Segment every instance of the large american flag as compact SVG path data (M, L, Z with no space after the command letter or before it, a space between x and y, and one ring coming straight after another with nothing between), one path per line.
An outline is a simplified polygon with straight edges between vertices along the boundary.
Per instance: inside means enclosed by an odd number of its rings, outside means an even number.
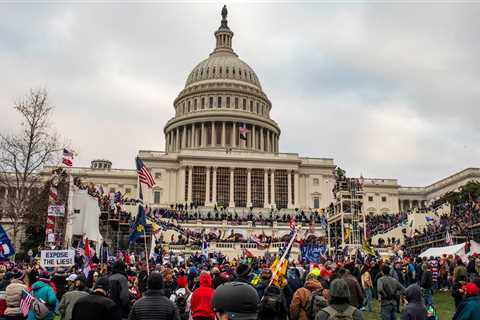
M136 161L137 173L139 177L140 182L146 185L150 188L151 188L156 185L155 181L150 171L144 164L142 160L136 157Z
M20 311L22 312L23 316L26 316L28 313L30 309L30 307L32 303L35 299L32 294L31 294L25 290L22 290L22 293L20 303Z

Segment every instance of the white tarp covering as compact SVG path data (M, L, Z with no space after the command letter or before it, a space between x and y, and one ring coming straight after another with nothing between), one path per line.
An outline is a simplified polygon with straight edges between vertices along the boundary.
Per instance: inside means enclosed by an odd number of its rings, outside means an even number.
M71 235L77 235L84 236L90 240L96 241L96 250L98 254L102 239L99 229L100 209L98 203L98 199L88 195L87 190L76 190L74 187L72 200L71 223Z
M480 244L472 240L470 242L471 247L468 254L465 253L465 243L450 246L430 248L425 251L418 256L421 257L427 257L427 258L431 256L436 257L440 257L444 254L451 255L457 255L463 259L470 255L474 253L480 253Z

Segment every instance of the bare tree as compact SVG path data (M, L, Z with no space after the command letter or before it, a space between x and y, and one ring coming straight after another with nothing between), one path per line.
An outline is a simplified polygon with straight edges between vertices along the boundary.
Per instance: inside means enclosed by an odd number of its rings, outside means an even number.
M37 195L42 187L40 171L44 166L54 164L61 149L58 136L52 132L50 121L53 108L47 101L47 91L43 89L32 90L26 96L15 103L14 108L21 116L20 130L16 133L0 133L0 187L7 191L8 195L4 201L4 207L2 219L6 220L11 224L12 232L12 243L16 243L18 233L28 214L31 207L32 196Z

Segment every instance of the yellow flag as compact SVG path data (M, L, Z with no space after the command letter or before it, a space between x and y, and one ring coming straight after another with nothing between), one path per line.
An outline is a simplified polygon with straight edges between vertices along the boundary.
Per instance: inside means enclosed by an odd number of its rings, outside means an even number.
M283 287L286 283L286 278L288 263L288 259L285 258L282 263L278 271L274 276L272 283L277 286L279 287ZM277 267L278 263L280 263L280 259L278 256L274 261L271 266L271 270L273 274L274 273Z

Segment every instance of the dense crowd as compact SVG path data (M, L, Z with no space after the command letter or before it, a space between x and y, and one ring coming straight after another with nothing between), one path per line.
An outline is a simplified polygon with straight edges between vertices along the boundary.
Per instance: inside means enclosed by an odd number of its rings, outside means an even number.
M370 214L366 216L367 234L370 236L377 234L386 232L391 229L400 225L406 224L407 220L408 213L404 212L395 214L385 213L376 215Z
M56 315L65 320L121 320L163 319L168 320L260 319L291 320L363 319L365 311L372 311L372 301L378 298L380 306L379 319L408 319L436 319L436 307L431 299L435 291L450 291L456 307L455 320L480 320L480 258L474 255L463 261L458 257L445 255L439 258L393 257L387 260L375 258L347 258L336 261L327 258L318 263L290 263L285 271L277 272L274 257L256 257L250 256L229 260L221 254L178 256L169 253L148 261L150 266L138 256L126 254L107 263L96 264L92 263L86 268L77 258L78 264L70 268L45 269L36 264L15 264L7 262L0 266L0 316L9 320L29 319L35 320L38 313L31 308L26 316L22 315L20 303L23 290L27 290L37 299L41 299L47 308L44 320L52 320Z

